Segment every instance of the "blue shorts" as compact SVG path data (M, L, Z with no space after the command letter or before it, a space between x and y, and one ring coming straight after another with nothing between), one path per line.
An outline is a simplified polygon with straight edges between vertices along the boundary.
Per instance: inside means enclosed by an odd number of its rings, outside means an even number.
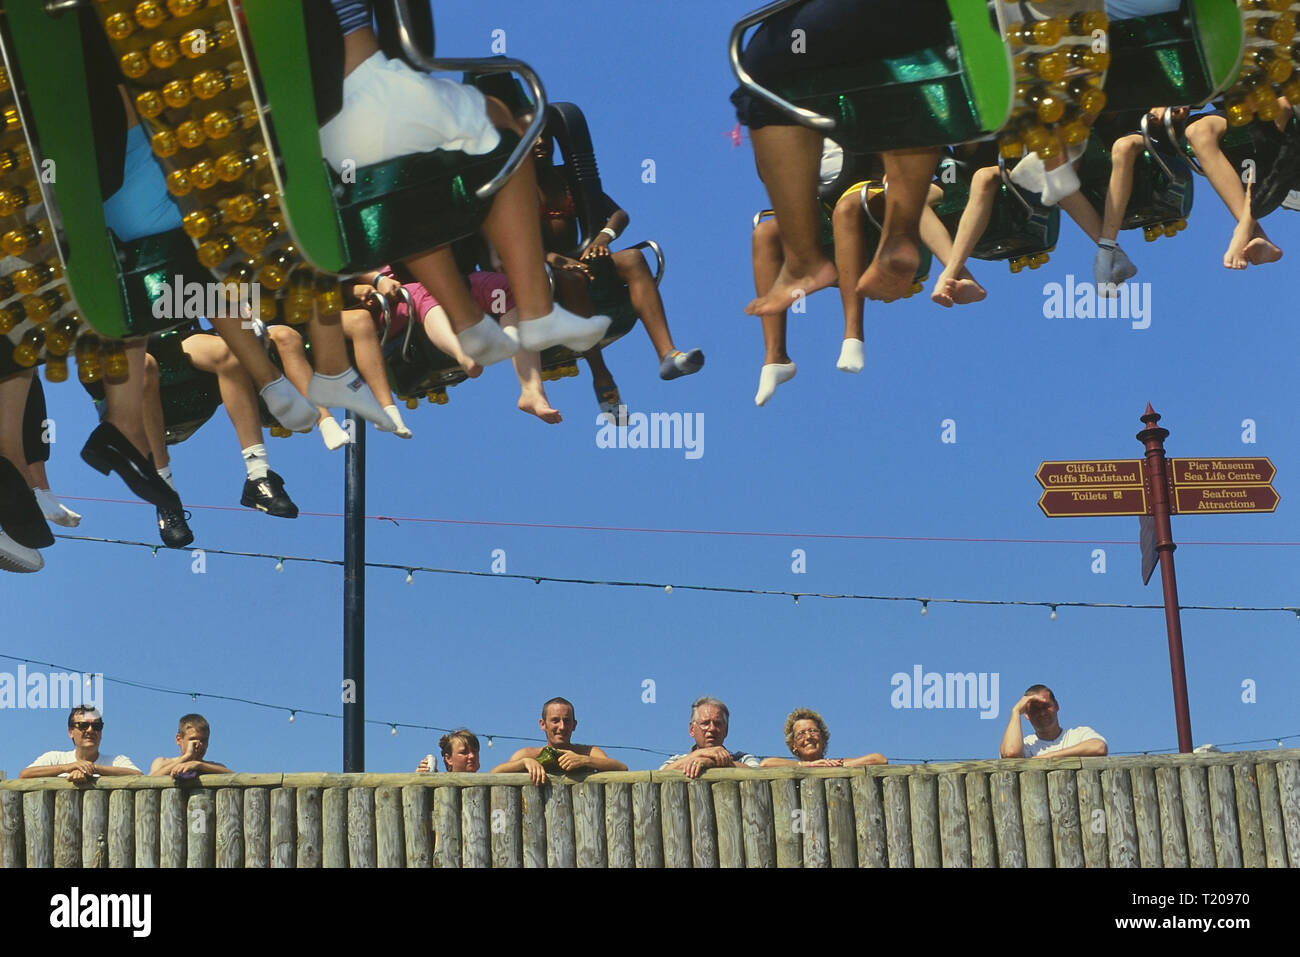
M163 171L154 157L144 126L138 125L128 130L123 186L103 203L104 214L107 224L121 242L126 242L182 228L182 215L167 189Z

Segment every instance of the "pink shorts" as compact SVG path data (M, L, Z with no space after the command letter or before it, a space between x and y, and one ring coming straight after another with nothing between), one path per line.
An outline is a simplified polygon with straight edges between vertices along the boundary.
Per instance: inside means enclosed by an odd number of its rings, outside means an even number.
M471 295L484 313L499 318L516 307L506 276L502 273L476 271L468 276ZM403 284L410 293L418 316L422 318L433 308L439 305L436 299L422 284L412 282ZM398 303L393 329L404 327L407 313L405 303ZM391 275L390 269L386 267L383 273Z

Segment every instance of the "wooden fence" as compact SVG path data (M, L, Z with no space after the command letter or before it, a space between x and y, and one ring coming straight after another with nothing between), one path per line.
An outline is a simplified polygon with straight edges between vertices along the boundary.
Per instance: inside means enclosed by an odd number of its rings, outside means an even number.
M177 786L167 778L105 778L81 789L61 779L0 781L0 867L941 867L1300 867L1300 750L1182 756L991 761L852 769L717 770L691 782L677 772L627 772L553 778L545 787L532 786L525 775L244 774L203 776L194 784Z

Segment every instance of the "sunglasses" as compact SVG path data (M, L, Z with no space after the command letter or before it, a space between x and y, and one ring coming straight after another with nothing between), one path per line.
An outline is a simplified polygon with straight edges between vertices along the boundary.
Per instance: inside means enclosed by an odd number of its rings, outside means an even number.
M74 722L73 726L76 730L84 732L89 730L93 730L98 732L102 732L105 723L101 720L96 720L92 722L82 721Z

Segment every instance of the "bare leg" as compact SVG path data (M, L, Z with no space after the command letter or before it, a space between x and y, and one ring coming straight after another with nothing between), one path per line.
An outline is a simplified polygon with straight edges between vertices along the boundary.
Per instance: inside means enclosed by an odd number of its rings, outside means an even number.
M267 334L276 347L283 369L283 376L305 397L313 373L313 369L307 357L302 337L294 327L286 325L274 325L267 328ZM318 409L321 420L331 416L328 409Z
M343 311L342 322L345 335L351 341L357 369L381 405L386 407L396 404L389 386L386 368L374 323L368 311L361 309L352 309Z
M143 373L142 414L143 428L147 436L149 450L153 457L155 468L161 471L170 466L170 458L165 439L165 423L161 404L159 367L154 357L146 354L145 365Z
M127 440L143 455L147 455L150 447L150 436L146 433L145 424L144 392L147 339L142 338L127 341L126 347L129 369L129 378L125 383L116 385L105 382L106 403L107 409L104 419L118 429Z
M864 239L865 215L861 203L861 194L856 192L839 200L832 214L832 220L836 269L840 276L857 276L866 268L868 260ZM863 300L849 283L840 283L840 290L845 326L844 339L864 340L864 319Z
M556 424L562 421L561 413L552 407L546 395L541 374L540 353L520 349L512 358L514 366L520 385L520 396L517 404L519 409L535 416L549 424ZM517 313L513 309L504 315L501 321L503 328L514 328L518 323Z
M639 250L628 249L613 253L612 257L620 278L627 283L632 305L652 343L660 360L675 351L663 302L651 272Z
M765 185L779 225L783 255L782 265L772 285L746 307L746 313L752 315L781 312L798 300L834 284L838 278L835 267L822 250L819 242L820 214L817 196L817 180L823 139L820 133L800 126L769 126L751 131L758 172Z
M919 224L929 191L929 187L939 155L937 150L926 149L889 152L883 155L889 187L886 196L886 208L882 238L871 266L862 275L857 284L857 292L865 298L890 301L903 297L911 286L921 259Z
M779 386L793 377L798 369L787 353L786 332L787 313L783 310L761 313L765 355L755 400L756 405L762 406L769 400ZM753 271L756 289L760 291L771 287L782 267L783 251L776 219L768 219L755 228L752 239Z
M260 412L252 380L241 364L219 338L203 335L193 335L183 342L182 349L196 369L217 376L219 389L226 412L235 431L241 450L263 442Z
M1223 260L1225 268L1244 269L1252 262L1247 256L1247 248L1257 239L1252 255L1261 262L1271 262L1281 258L1281 249L1273 244L1250 213L1249 198L1239 173L1223 153L1219 143L1227 128L1226 117L1210 116L1188 126L1186 136L1213 187L1237 223Z
M13 464L28 480L29 487L49 487L35 485L31 469L27 466L23 435L23 422L33 371L29 370L0 380L0 455Z
M931 299L947 308L956 302L957 285L966 269L966 264L973 251L987 229L1001 182L1000 170L996 167L984 167L976 171L972 179L968 201L960 220L951 252L945 262L945 268L936 283Z
M1112 169L1105 206L1101 236L1112 241L1117 239L1132 193L1135 167L1138 157L1145 148L1142 136L1136 134L1123 137L1115 142L1111 150Z
M270 360L262 344L251 330L241 327L241 319L235 318L210 320L213 327L251 377L256 387L260 390L281 376L280 372ZM300 391L305 392L305 387L300 387Z
M452 325L447 312L440 304L428 310L423 317L422 323L426 334L434 346L454 359L471 379L482 375L483 367L473 359L466 355L452 329ZM507 326L504 316L501 325ZM517 316L511 324L517 323Z
M1068 215L1091 240L1095 242L1101 238L1102 225L1102 219L1090 202L1079 192L1075 192L1062 199L1059 203L1060 208Z

